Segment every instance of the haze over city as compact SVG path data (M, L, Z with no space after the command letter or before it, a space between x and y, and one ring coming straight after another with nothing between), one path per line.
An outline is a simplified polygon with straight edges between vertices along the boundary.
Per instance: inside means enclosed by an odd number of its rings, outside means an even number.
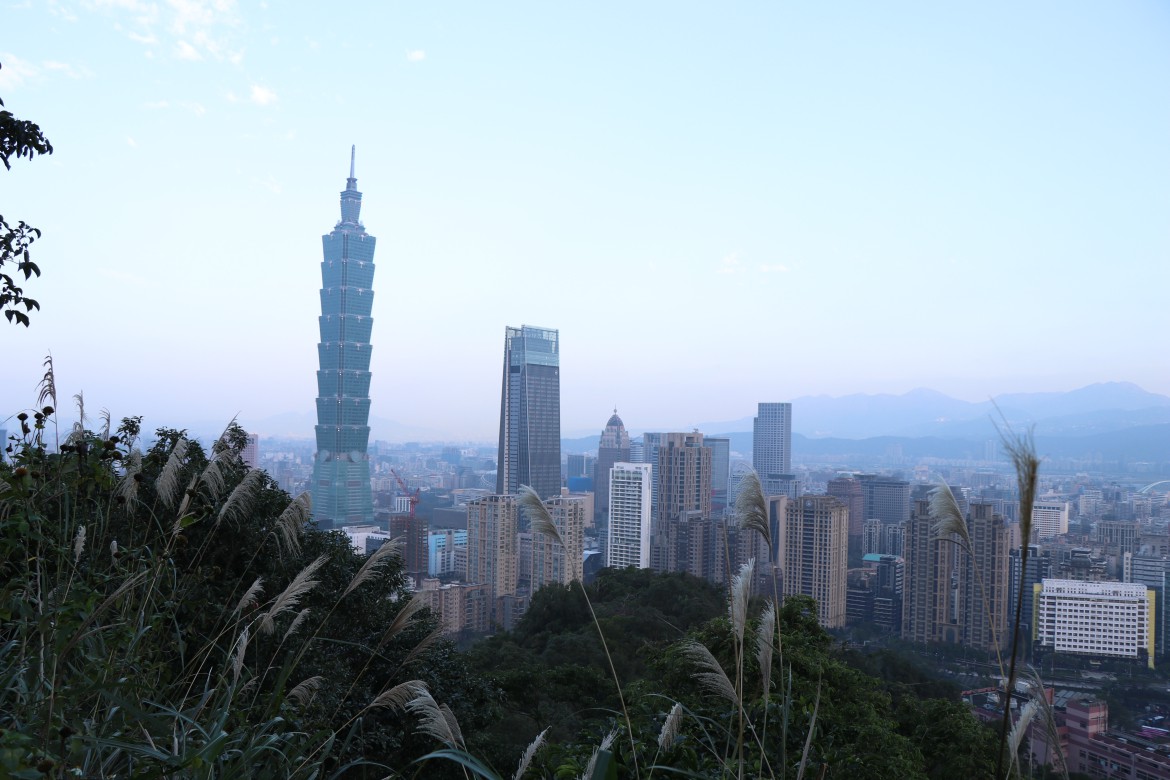
M0 418L33 404L45 354L53 352L61 397L83 390L90 409L147 416L147 426L313 412L322 236L335 224L353 143L364 225L378 240L374 301L372 413L443 437L492 440L498 431L504 326L533 324L560 330L562 432L599 431L615 404L632 430L749 416L757 402L820 394L899 393L925 386L971 402L1013 392L1070 390L1097 382L1126 381L1170 395L1164 352L1170 204L1170 11L1165 4L992 3L964 9L918 4L703 6L366 6L341 12L272 4L51 2L7 5L0 54L0 96L17 116L38 122L56 151L5 172L6 215L44 230L32 253L44 273L25 287L43 305L29 328L5 327Z

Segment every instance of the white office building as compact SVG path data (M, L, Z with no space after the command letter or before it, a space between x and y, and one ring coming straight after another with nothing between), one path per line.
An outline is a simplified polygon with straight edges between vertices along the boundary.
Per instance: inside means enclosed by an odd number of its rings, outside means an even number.
M1063 653L1138 659L1145 658L1152 669L1154 660L1154 627L1155 594L1144 585L1131 583L1044 579L1035 589L1036 608L1034 638L1039 649Z
M610 469L609 492L609 518L606 566L620 568L629 567L650 568L650 557L652 466L647 463L630 463L618 462Z
M1032 512L1033 530L1039 541L1068 533L1069 515L1069 503L1062 501L1041 501L1034 502Z

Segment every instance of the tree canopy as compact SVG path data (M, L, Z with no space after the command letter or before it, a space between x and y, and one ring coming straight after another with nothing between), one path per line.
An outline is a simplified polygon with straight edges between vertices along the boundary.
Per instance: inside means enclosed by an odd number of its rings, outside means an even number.
M0 213L0 308L9 322L30 325L28 312L40 308L38 301L26 296L20 285L34 275L40 276L40 269L30 258L29 246L42 235L40 230L20 220L13 225ZM4 102L0 98L0 158L7 170L11 170L11 159L25 157L31 160L37 155L51 154L54 149L37 124L31 121L19 119L4 107Z

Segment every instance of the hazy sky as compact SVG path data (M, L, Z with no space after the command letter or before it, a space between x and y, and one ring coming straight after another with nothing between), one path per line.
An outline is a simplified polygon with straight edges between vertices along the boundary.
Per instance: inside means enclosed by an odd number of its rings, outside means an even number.
M451 437L493 438L497 430L504 326L530 324L560 329L563 431L600 431L615 404L632 430L749 416L761 400L931 387L965 399L1123 379L1170 394L1170 5L1164 2L903 3L239 3L226 0L33 0L0 6L0 96L17 116L38 121L57 151L0 173L0 213L43 229L33 253L45 274L25 287L43 306L29 330L0 324L0 419L33 404L43 356L53 351L61 400L83 389L89 408L145 415L150 426L313 410L322 236L336 221L353 143L365 223L376 238L373 414Z

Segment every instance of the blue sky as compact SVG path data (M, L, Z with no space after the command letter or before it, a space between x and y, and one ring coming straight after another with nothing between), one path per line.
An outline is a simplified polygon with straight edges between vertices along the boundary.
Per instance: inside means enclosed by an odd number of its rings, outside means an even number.
M1123 379L1170 394L1166 359L1170 234L1170 8L1164 2L940 3L450 3L238 3L225 0L64 0L0 5L0 95L15 115L39 121L57 152L0 174L3 212L44 230L33 255L45 273L26 287L43 305L29 330L4 327L0 417L33 403L43 357L51 349L63 397L83 389L90 408L145 415L149 425L312 411L315 391L320 238L335 222L353 143L365 223L376 238L373 413L441 436L491 439L497 429L504 326L530 323L561 330L563 430L599 432L615 403L632 430L746 416L759 400L933 388L965 399Z

